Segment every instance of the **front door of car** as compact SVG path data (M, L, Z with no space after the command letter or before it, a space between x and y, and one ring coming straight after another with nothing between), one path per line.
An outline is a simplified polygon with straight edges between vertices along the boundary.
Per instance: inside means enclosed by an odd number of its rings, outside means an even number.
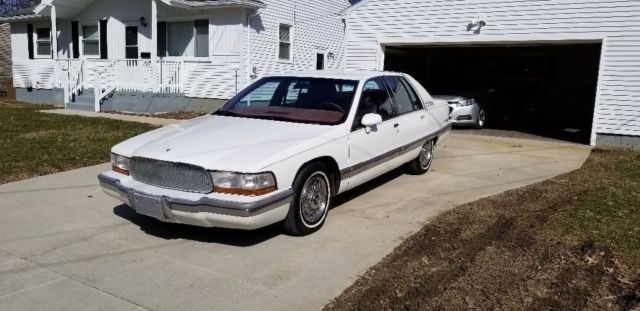
M390 164L395 166L406 163L411 159L417 157L419 150L426 141L426 136L430 133L428 121L426 118L427 113L419 97L416 92L407 80L401 76L386 76L383 78L389 89L398 115L396 119L398 134L398 138L403 149L399 152L399 156L390 160Z
M348 187L352 188L380 175L390 170L387 160L393 156L395 150L399 147L398 132L398 124L395 119L397 114L390 95L381 77L367 80L364 85L360 101L357 108L351 132L349 136L349 156L350 162L349 167L343 174L343 178L348 178ZM369 113L379 114L382 118L382 124L366 129L361 123L363 116Z

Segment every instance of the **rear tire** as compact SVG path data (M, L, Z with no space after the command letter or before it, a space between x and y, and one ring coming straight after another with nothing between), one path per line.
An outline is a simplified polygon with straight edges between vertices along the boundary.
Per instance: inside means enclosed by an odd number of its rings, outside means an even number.
M435 145L434 140L428 140L423 146L420 151L420 153L417 158L408 163L408 170L410 174L417 175L422 175L428 172L432 164L433 160L434 149Z
M480 108L476 119L476 123L474 127L477 129L481 129L484 128L486 121L486 111L482 108Z
M295 236L304 236L317 231L323 226L331 203L332 189L327 166L321 163L312 163L301 170L296 178L294 182L295 196L290 206L288 214L283 224L283 229L285 233Z

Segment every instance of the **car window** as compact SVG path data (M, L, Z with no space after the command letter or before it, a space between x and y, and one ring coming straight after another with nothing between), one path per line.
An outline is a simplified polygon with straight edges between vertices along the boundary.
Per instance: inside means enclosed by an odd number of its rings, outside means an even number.
M401 83L405 86L408 91L415 110L425 109L416 91L409 81L403 77L400 78Z
M369 113L375 113L382 116L383 121L390 119L397 115L389 94L384 84L380 78L369 79L364 85L362 93L354 121L353 130L356 130L362 128L361 121L363 116Z
M392 92L393 99L398 109L398 114L402 114L410 112L421 109L422 107L415 93L412 93L408 88L406 84L401 77L393 76L385 76L384 79L387 83Z
M255 89L254 91L240 99L237 104L237 108L244 107L265 107L269 106L279 84L278 82L274 81L270 81Z

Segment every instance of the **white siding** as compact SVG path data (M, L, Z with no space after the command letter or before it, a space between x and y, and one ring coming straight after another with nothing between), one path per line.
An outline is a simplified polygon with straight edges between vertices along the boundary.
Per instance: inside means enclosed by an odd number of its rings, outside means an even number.
M14 59L13 64L14 86L23 88L30 86L37 89L51 89L56 85L55 66L53 59L36 59L32 60L26 59Z
M27 27L27 23L11 23L11 38L12 54L12 58L14 62L19 60L28 59L28 44Z
M209 34L210 42L210 49L211 55L225 55L229 54L240 55L242 51L244 40L244 10L237 8L229 8L225 9L220 9L212 11L210 18L210 30Z
M72 34L71 30L72 28L71 21L67 20L57 20L58 40L58 58L62 59L64 58L68 58L72 57Z
M275 0L265 0L266 7L259 10L259 16L252 18L251 33L251 55L250 68L256 67L258 76L274 73L307 70L314 70L316 65L316 52L321 51L330 52L335 55L334 59L325 58L325 69L339 69L343 68L344 44L344 25L338 13L348 7L349 3L345 0L312 1L294 0L289 1ZM279 39L279 23L293 25L293 62L280 61L278 57Z
M228 56L217 56L210 62L185 62L184 67L184 86L183 91L186 96L191 97L224 99L232 97L236 91L236 86L240 88L240 84L236 85L236 75L239 82L241 79L241 57L238 55L230 55Z
M500 37L535 36L552 39L576 37L588 35L604 37L600 77L595 116L595 129L600 134L640 135L640 47L640 0L612 0L608 1L592 0L367 0L348 13L347 50L347 69L376 69L380 60L378 40L395 38L399 41L411 38L429 38L435 41L448 37L476 37L480 42L484 36L498 41ZM483 28L479 36L466 29L467 24L478 16L487 20L487 26Z

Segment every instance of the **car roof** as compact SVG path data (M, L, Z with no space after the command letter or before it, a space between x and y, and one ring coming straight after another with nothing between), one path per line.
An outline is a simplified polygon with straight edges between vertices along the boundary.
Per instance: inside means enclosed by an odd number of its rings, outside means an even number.
M386 75L394 76L403 75L400 73L388 71L374 71L352 70L318 70L316 71L308 71L296 72L277 74L267 75L269 76L282 77L294 77L317 78L337 79L352 80L366 80L371 78Z

